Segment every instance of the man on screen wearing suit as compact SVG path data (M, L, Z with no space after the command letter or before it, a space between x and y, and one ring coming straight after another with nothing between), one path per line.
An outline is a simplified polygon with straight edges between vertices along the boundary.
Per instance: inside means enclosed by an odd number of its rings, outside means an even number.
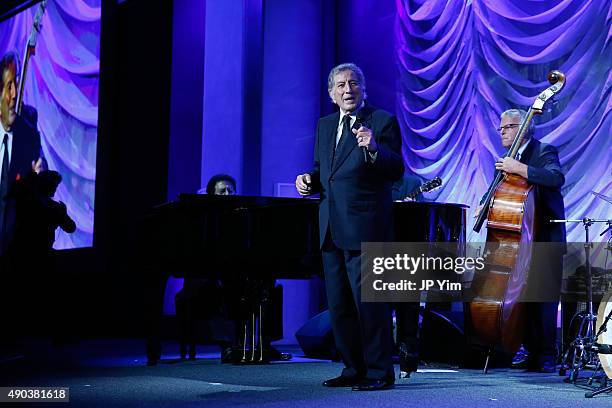
M565 219L563 196L560 189L566 181L560 165L557 148L541 142L533 138L534 128L532 120L525 138L519 150L517 159L507 157L499 158L495 164L496 170L519 175L536 187L535 203L537 215L536 220L534 242L545 243L566 243L566 232L564 223L550 223L551 219ZM512 365L516 368L526 368L530 370L550 373L555 371L556 335L557 308L561 291L564 244L550 244L545 256L533 258L530 275L535 279L529 283L537 283L536 290L542 302L529 301L526 305L528 318L524 345L514 357ZM526 118L527 112L520 109L509 109L501 114L501 120L499 130L503 147L509 150L518 132L520 125ZM476 215L482 210L479 205Z
M16 112L18 61L16 54L11 52L4 55L0 61L0 277L2 290L0 294L0 323L10 328L0 340L0 357L18 355L22 342L21 314L25 308L22 293L19 289L24 287L23 283L26 278L10 272L7 251L14 233L16 216L16 200L11 194L16 180L26 177L32 171L39 172L42 168L42 160L40 156L41 146L39 133L22 118Z
M38 172L42 169L41 148L40 136L37 130L29 125L24 119L17 115L16 111L18 60L15 53L9 52L3 56L0 62L0 190L0 258L5 252L13 233L15 214L15 205L14 200L7 200L6 196L15 180L26 176L29 172L34 171Z
M322 118L318 122L314 156L314 167L311 172L299 175L296 180L296 188L303 197L320 192L321 201L319 214L320 240L331 321L337 349L346 367L339 377L327 380L322 385L330 387L351 387L357 391L377 390L393 387L394 373L392 362L392 337L390 308L386 303L361 303L361 242L392 241L393 235L391 186L393 182L402 177L404 169L401 153L401 136L397 119L389 113L371 106L365 102L366 94L365 78L360 68L348 62L333 68L328 77L328 93L340 111Z

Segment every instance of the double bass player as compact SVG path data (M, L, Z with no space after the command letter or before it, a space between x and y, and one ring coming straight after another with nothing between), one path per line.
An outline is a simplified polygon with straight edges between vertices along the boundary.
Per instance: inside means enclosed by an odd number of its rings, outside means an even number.
M534 129L531 121L516 157L506 157L498 158L495 164L496 171L519 175L535 188L535 202L536 214L534 242L543 243L557 243L566 241L565 225L561 223L550 223L550 219L564 219L564 203L560 189L566 181L560 165L557 148L549 144L542 143L533 137ZM557 249L552 249L555 256L547 257L546 262L537 262L531 269L531 274L538 274L537 278L538 282L546 282L547 287L544 302L526 302L526 322L524 344L515 355L512 364L516 368L525 368L529 370L550 373L555 371L556 343L556 323L558 300L560 295L562 276L562 260L563 252ZM527 112L520 109L509 109L502 113L499 130L503 147L509 149L517 135L521 124L527 118ZM475 216L479 215L483 201L477 209Z

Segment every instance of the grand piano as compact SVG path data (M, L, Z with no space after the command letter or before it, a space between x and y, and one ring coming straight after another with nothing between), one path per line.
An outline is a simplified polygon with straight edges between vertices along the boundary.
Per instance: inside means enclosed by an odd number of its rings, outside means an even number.
M140 242L141 264L149 277L146 287L149 293L148 324L150 331L147 346L147 355L150 363L155 363L160 357L159 324L162 312L165 283L169 276L229 279L235 282L263 282L275 279L302 279L322 274L318 228L318 199L181 194L178 200L163 204L153 209L142 222ZM429 202L395 202L394 207L394 222L397 242L465 242L466 205Z

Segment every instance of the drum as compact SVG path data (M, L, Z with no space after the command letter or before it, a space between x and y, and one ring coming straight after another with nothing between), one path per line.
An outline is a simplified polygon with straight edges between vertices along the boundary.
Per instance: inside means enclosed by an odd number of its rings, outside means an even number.
M612 310L612 290L609 290L603 297L598 310L597 317L597 330L598 332L607 316ZM612 379L612 354L599 354L599 358L601 362L602 367L608 378ZM612 318L608 323L607 330L602 333L597 340L598 343L603 344L612 344Z

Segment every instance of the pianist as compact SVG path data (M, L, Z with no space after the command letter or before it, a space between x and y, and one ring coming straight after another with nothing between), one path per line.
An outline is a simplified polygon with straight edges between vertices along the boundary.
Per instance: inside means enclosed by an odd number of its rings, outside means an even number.
M175 301L177 320L179 324L181 360L188 356L193 361L196 357L196 319L206 319L207 325L207 331L212 337L213 342L221 348L221 359L222 363L238 362L242 354L242 347L237 345L237 341L243 338L242 323L249 311L245 309L241 299L249 296L247 285L242 281L236 281L230 277L240 275L227 270L223 271L224 278L219 280L206 278L186 277L183 288L175 295ZM197 192L220 196L235 195L237 190L236 180L232 176L225 174L217 174L210 178L205 189ZM286 361L292 358L291 353L282 353L271 345L272 339L282 338L282 328L278 329L281 321L273 321L277 324L268 325L271 330L267 330L263 340L266 359L273 361L279 360ZM270 308L282 309L282 286L275 284L275 279L265 283L271 301Z
M236 183L235 179L231 176L224 174L217 174L210 178L204 191L202 190L198 191L198 193L204 193L212 195L236 195Z
M317 128L313 171L296 177L296 188L303 197L320 192L320 240L330 314L336 346L346 366L340 376L324 381L323 385L329 387L351 387L356 391L378 390L392 387L394 383L394 371L392 363L392 337L390 308L386 303L361 303L360 250L362 241L391 241L393 236L391 184L403 176L404 169L401 153L401 133L395 116L367 104L365 79L361 69L353 63L346 63L333 68L328 77L328 92L332 102L339 106L339 111L320 119Z
M222 294L224 290L223 282L214 279L190 277L186 277L182 288L175 296L176 313L179 329L181 359L185 359L189 353L189 360L196 360L196 320L202 318L206 320L209 332L213 341L221 348L221 361L230 359L232 350L231 345L234 339L235 325L231 322ZM206 189L197 192L201 193L205 191L209 195L234 195L236 191L236 182L234 178L225 174L218 174L211 177L207 184Z

